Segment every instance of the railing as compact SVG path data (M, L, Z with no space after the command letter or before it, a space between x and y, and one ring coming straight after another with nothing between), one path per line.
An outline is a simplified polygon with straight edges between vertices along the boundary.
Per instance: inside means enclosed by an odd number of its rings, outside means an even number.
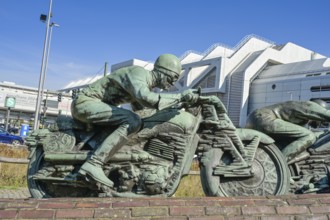
M230 58L231 57L242 47L252 38L255 38L270 44L273 45L275 45L275 42L271 41L267 39L254 34L253 34L245 36L242 40L241 40L233 47L233 51L235 51L231 54Z
M29 160L25 158L9 158L0 156L0 162L7 163L23 164L28 164L29 162Z
M267 39L254 34L253 34L245 36L243 39L242 39L233 47L231 47L225 44L220 43L216 43L212 45L204 52L203 53L192 50L187 51L182 55L180 57L181 61L182 60L191 53L195 53L204 57L205 57L213 51L216 47L220 46L234 51L230 56L232 56L248 41L252 38L255 38L263 41L268 43L272 45L275 45L275 42L271 41Z
M196 53L194 54L202 55L202 53L197 51L191 50L186 51L183 55L182 55L178 58L181 60L182 60L186 57L191 53Z
M180 60L182 60L186 57L191 53L194 53L200 55L204 58L212 52L215 48L219 46L232 50L233 49L229 46L221 43L216 43L212 45L211 45L206 51L202 53L197 51L191 50L186 51L183 55L180 56Z
M216 47L220 46L227 49L232 50L233 50L230 46L220 43L216 43L212 45L203 53L203 57L205 57L209 55Z

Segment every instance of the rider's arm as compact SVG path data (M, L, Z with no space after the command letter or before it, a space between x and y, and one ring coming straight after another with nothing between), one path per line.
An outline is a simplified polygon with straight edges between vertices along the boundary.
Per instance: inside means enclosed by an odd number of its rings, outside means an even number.
M164 108L170 107L178 103L182 100L182 96L180 93L176 94L162 93L156 93L151 91L145 86L141 86L135 85L135 86L139 87L134 90L132 95L133 95L138 103L143 106L151 108L155 108L159 110L166 109Z
M157 93L150 90L152 84L151 79L147 73L142 70L137 67L134 74L126 75L128 77L122 79L126 85L126 89L135 100L133 100L141 105L146 107L153 108L160 110L171 107L178 103L182 101L192 103L197 101L196 94L194 94L193 90L187 90L182 93L170 94L172 93Z
M304 116L302 117L305 117L310 120L321 121L330 121L330 111L316 103L312 102L308 102L308 106L307 104L306 109L304 112Z

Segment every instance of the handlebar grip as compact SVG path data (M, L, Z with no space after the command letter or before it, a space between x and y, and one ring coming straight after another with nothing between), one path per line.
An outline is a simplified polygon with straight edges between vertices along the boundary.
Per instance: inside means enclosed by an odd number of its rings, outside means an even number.
M202 89L200 85L197 90L197 93L200 97L202 93Z
M187 94L186 96L186 100L189 101L193 99L193 95L191 94Z
M201 95L201 90L203 89L199 86L197 89L191 89L191 91L195 94Z

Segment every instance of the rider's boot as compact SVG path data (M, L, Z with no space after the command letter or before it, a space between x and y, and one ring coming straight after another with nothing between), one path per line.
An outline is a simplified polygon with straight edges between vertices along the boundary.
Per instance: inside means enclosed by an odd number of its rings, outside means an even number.
M82 175L86 176L86 175L92 178L96 181L101 183L109 187L113 187L113 183L105 174L102 168L103 166L109 159L122 145L126 143L127 139L126 135L123 135L121 131L117 129L117 130L107 137L103 142L97 149L93 154L90 159L83 164L78 172Z
M104 173L104 172L102 168L104 164L97 156L92 155L92 157L82 165L79 171L79 174L90 177L96 181L101 183L109 187L113 187L113 182L109 179L107 177Z

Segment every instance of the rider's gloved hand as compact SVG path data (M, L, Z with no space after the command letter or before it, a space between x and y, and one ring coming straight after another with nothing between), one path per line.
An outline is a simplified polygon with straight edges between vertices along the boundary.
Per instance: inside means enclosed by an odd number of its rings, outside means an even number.
M199 98L199 93L198 95L197 90L189 89L182 92L182 101L190 103L192 103L192 104L197 102Z
M221 101L218 97L213 95L214 96L208 96L208 103L214 105L218 112L221 113L227 113L227 111L225 107Z
M213 95L214 96L210 96L206 97L208 98L208 103L211 104L216 104L221 103L221 101L218 97Z

